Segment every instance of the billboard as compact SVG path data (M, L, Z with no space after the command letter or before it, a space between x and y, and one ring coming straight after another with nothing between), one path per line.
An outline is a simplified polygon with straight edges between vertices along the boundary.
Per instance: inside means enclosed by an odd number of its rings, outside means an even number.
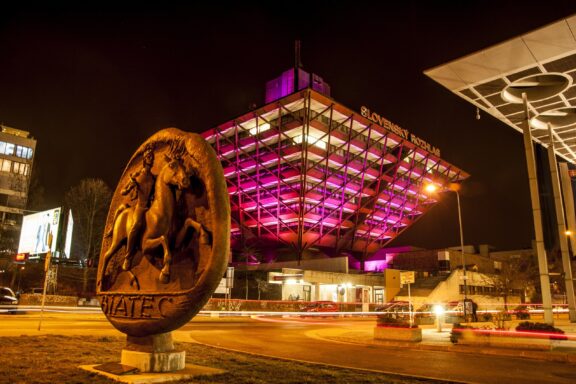
M52 240L51 251L55 253L58 236L58 230L61 213L61 207L24 216L22 226L19 245L18 249L18 253L28 253L32 255L37 254L48 252L48 244L49 234L52 234Z
M74 221L73 220L72 211L70 208L68 216L68 220L66 230L66 234L64 246L64 257L66 258L70 258L71 250L72 237Z

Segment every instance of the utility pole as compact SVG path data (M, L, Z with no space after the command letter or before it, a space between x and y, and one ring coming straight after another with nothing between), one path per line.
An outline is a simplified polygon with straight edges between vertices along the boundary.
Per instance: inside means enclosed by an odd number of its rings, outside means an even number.
M45 264L44 268L45 274L44 279L43 292L39 323L38 327L38 331L40 331L43 318L43 314L45 303L47 287L50 268L51 262L51 257L52 255L51 248L53 237L51 231L48 234L48 249L45 260Z

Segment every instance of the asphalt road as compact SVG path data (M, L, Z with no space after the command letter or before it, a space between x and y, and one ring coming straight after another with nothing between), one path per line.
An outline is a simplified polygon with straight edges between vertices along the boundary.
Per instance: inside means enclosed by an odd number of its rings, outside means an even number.
M194 341L209 345L264 355L332 365L442 380L472 383L552 383L559 384L576 382L576 364L533 360L523 358L424 350L404 349L384 346L362 345L335 341L328 336L339 332L374 326L371 322L350 320L324 320L320 319L303 322L289 319L276 319L272 322L249 319L220 319L198 318L173 333L176 341ZM31 335L43 333L58 334L121 334L112 328L103 315L45 314L42 325L42 332L37 331L39 316L35 315L0 315L0 336L24 334Z
M343 328L349 330L360 327L370 327L374 325L365 321L326 321L318 320L319 324L312 322L304 324L285 319L285 321L236 323L191 323L182 329L194 340L204 344L270 356L295 359L354 368L358 368L412 376L473 383L557 383L576 383L576 365L520 358L439 351L403 349L391 347L336 342L325 337L332 333L336 334Z

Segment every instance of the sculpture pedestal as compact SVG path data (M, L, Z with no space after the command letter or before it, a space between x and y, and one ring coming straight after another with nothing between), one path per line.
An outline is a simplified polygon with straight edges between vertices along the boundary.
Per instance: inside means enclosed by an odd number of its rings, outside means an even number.
M142 337L138 337L128 336L126 348L122 350L121 357L121 364L137 368L141 373L153 372L157 373L164 372L171 372L181 370L185 368L185 351L175 351L173 343L171 333L166 333Z
M152 372L157 373L178 371L185 368L185 351L180 351L160 353L152 353L123 350L121 356L121 364L137 368L140 372L145 373Z
M175 381L190 380L198 376L215 375L225 373L224 370L190 364L185 364L185 351L175 351L170 332L143 337L134 337L128 336L126 348L122 350L121 363L109 363L97 365L89 365L79 366L84 370L107 377L116 381L131 384L141 384L162 383Z
M99 365L86 365L80 366L80 368L94 374L103 376L118 382L130 384L141 384L162 383L186 380L192 380L197 377L200 376L216 375L225 373L224 370L217 369L189 364L187 364L185 369L174 372L154 373L143 373L117 374L111 373L98 369Z

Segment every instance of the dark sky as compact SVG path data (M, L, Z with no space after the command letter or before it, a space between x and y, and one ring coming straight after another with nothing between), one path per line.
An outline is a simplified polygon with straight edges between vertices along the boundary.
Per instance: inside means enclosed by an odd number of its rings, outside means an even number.
M301 39L303 68L321 76L331 85L333 98L356 111L365 105L441 149L443 158L471 174L461 194L465 244L490 244L502 250L529 246L532 235L531 212L521 134L485 114L477 121L475 108L424 75L422 71L490 46L576 13L576 1L534 1L398 2L349 2L325 1L306 3L269 1L264 5L207 6L182 5L115 8L100 5L53 5L42 8L3 8L0 18L0 122L30 132L38 140L36 161L40 164L40 177L49 207L61 206L65 192L85 177L103 178L113 190L126 163L136 148L155 131L172 126L198 133L248 112L250 104L263 105L265 82L292 66L294 39ZM455 194L447 193L429 213L391 244L430 247L452 246L459 243Z

